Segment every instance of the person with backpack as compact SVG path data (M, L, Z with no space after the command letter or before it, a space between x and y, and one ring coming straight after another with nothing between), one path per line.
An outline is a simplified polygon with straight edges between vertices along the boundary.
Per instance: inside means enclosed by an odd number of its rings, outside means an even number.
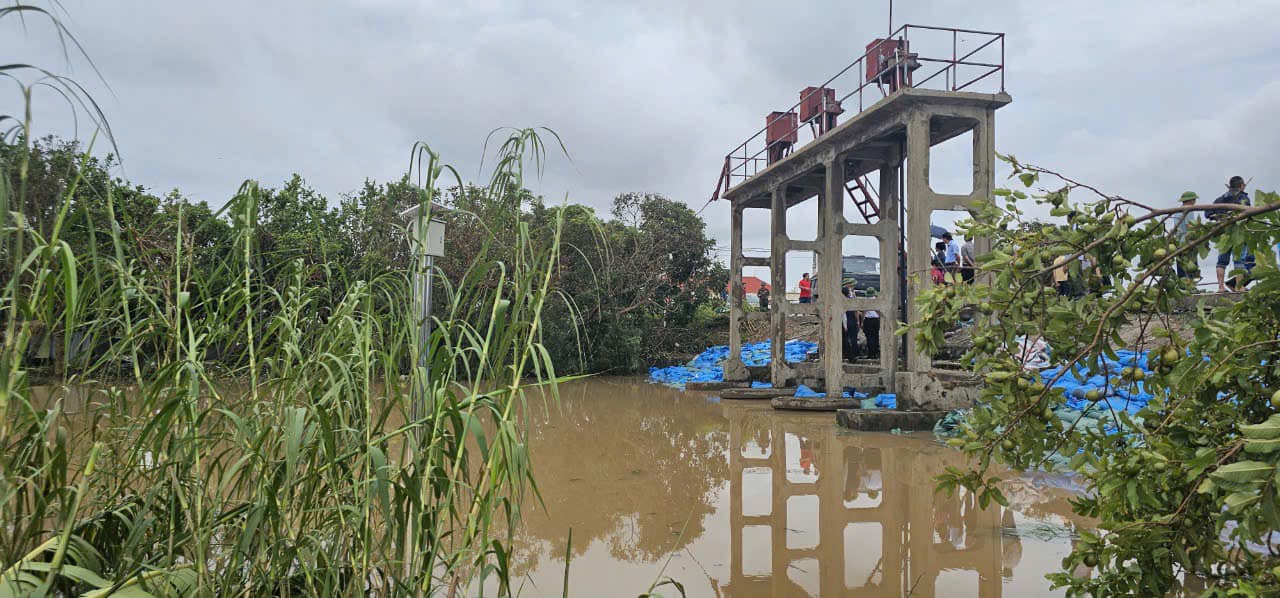
M1247 273L1252 270L1254 263L1253 256L1248 253L1247 247L1234 248L1229 246L1220 249L1216 265L1216 269L1219 293L1227 293L1228 289L1225 279L1226 267L1231 264L1234 256L1234 265L1238 268L1245 270L1246 276L1233 278L1231 288L1234 292L1242 292L1247 281ZM1213 204L1231 204L1243 206L1251 206L1248 194L1245 190L1246 184L1242 176L1234 176L1229 179L1227 192L1215 199ZM1230 216L1231 210L1211 210L1207 215L1208 219L1215 221Z

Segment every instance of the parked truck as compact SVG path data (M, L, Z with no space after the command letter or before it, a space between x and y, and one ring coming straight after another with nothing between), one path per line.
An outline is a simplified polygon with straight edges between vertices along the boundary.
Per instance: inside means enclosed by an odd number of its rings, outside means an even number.
M849 255L842 258L842 285L851 284L856 293L860 295L871 289L880 292L880 258L858 255ZM812 277L815 292L813 296L817 296L816 291L819 287L816 276ZM817 256L814 257L813 272L818 272Z

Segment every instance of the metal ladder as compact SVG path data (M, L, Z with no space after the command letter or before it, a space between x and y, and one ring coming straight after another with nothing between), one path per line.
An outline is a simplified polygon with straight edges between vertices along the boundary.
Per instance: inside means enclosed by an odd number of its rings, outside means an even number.
M846 184L846 190L848 194L864 220L868 223L878 220L880 215L878 205L878 192L871 185L865 176L856 178L851 182Z

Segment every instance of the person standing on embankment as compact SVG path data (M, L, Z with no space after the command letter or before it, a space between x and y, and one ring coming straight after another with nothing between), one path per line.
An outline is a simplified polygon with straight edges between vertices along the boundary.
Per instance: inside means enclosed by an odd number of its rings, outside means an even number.
M810 274L806 272L803 274L802 278L799 282L799 303L804 304L812 303L812 282L810 278Z
M1200 215L1195 212L1188 211L1181 213L1175 222L1174 233L1179 245L1185 244L1189 227L1200 223ZM1191 272L1184 268L1180 261L1175 266L1177 277L1193 280L1193 284L1198 283L1198 276L1194 276ZM1186 191L1180 197L1179 201L1184 207L1192 204L1200 198L1194 191Z
M960 244L956 241L951 233L947 232L942 235L942 239L946 244L944 258L944 269L949 274L958 273L960 268L960 263L961 249Z
M1253 256L1248 253L1247 247L1234 248L1229 246L1220 249L1216 268L1219 293L1227 293L1228 289L1225 283L1225 275L1227 266L1232 262L1233 254L1236 266L1248 272L1252 270L1253 264ZM1251 205L1248 195L1245 191L1245 180L1240 176L1232 176L1228 183L1228 191L1215 200L1214 204L1231 204L1245 206ZM1215 210L1209 212L1207 217L1211 220L1217 220L1229 215L1227 210ZM1243 291L1247 277L1240 277L1232 284L1232 290L1238 292Z

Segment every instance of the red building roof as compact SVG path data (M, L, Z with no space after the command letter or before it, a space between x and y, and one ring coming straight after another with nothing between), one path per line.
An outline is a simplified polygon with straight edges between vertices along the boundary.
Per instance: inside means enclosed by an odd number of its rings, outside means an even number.
M771 287L760 278L753 276L744 276L742 280L745 294L750 295L757 294L760 288L763 287L771 291ZM726 287L726 291L729 291L731 287L731 282Z

